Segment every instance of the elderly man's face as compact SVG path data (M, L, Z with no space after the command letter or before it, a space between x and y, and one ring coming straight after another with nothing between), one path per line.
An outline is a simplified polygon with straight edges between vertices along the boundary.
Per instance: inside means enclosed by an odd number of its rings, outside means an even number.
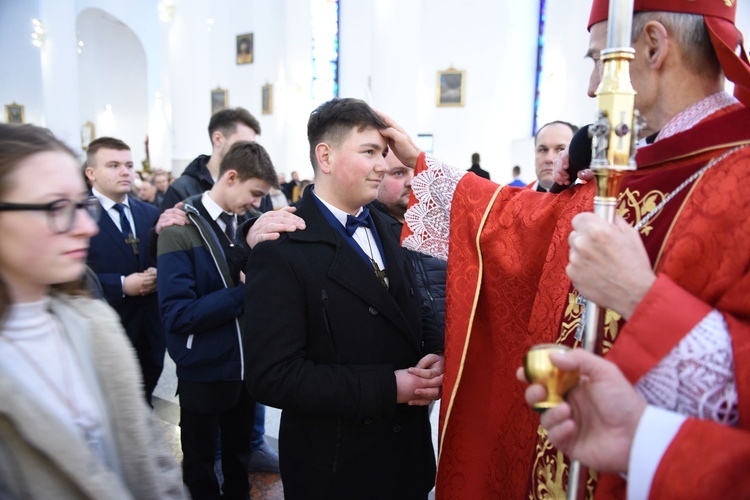
M651 90L657 87L648 79L654 75L648 71L647 63L648 49L644 43L645 32L644 30L633 44L636 52L635 58L630 64L630 74L632 86L636 92L635 107L646 120L646 126L641 132L641 138L658 131L649 127L649 117L654 106L659 100L657 94ZM607 28L607 22L604 21L591 26L589 48L586 55L594 61L594 66L590 78L588 90L588 95L593 98L602 78L602 74L604 65L600 58L601 51L606 48Z

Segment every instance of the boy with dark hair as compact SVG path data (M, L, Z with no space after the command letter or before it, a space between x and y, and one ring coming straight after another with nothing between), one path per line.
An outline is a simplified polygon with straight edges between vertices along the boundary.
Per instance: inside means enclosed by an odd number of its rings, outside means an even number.
M156 269L151 254L148 250L149 232L159 217L158 209L129 195L133 186L135 173L131 150L122 140L110 137L101 137L91 142L87 150L84 172L91 189L91 194L97 198L102 206L103 215L98 221L100 232L91 239L87 262L88 266L95 272L106 300L119 314L124 328L135 349L142 372L146 400L151 405L151 395L157 384L163 368L165 344L163 327L159 315L156 292Z
M220 174L220 166L225 155L236 141L255 142L262 129L258 121L248 110L241 107L219 110L211 116L208 127L208 131L212 146L212 156L200 155L188 165L182 175L169 186L163 198L160 210L164 212L188 198L205 192L211 189ZM259 404L256 410L255 426L253 430L252 444L253 452L250 463L250 471L263 471L278 472L278 456L264 438L265 407ZM176 218L168 213L160 219L161 225L185 223L184 219ZM270 196L266 196L258 206L260 212L272 211L273 207Z
M276 240L255 245L247 265L246 312L248 387L258 400L283 410L279 439L281 472L285 498L426 498L435 480L435 465L427 406L431 400L438 399L442 376L442 337L431 324L424 323L413 268L405 259L384 215L365 206L377 198L380 183L388 167L385 161L388 146L379 131L387 127L365 102L354 99L334 99L313 110L308 123L311 161L318 181L299 202L296 214L306 222L306 230L283 234Z
M167 348L177 367L184 480L194 498L208 499L219 498L219 486L214 470L218 428L221 436L221 460L224 478L222 498L247 498L249 487L247 469L250 453L250 438L256 404L244 384L245 373L242 326L244 280L231 255L237 217L258 206L260 201L278 181L268 153L258 144L242 141L234 144L222 160L218 179L209 192L186 199L183 207L191 224L170 226L163 229L158 241L158 264L161 272L158 281L159 304L167 333Z

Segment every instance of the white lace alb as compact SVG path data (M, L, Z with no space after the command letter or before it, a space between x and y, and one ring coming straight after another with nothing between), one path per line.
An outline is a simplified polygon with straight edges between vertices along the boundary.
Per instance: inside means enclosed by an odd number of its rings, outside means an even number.
M448 165L429 155L425 155L425 162L428 168L414 177L412 181L412 191L418 201L405 212L405 221L413 234L404 239L402 244L405 248L427 254L443 260L447 260L449 251L450 219L451 203L458 184L461 179L467 172Z
M724 318L717 310L713 310L663 359L638 381L635 390L651 404L683 414L734 426L738 424L738 396L735 381L732 347Z

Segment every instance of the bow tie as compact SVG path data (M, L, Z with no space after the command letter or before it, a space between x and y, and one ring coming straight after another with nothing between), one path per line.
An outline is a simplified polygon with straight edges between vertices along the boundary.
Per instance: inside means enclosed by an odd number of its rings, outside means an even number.
M357 228L361 226L366 227L371 227L369 216L369 209L364 206L363 210L359 216L347 215L346 224L346 230L350 237L356 232Z

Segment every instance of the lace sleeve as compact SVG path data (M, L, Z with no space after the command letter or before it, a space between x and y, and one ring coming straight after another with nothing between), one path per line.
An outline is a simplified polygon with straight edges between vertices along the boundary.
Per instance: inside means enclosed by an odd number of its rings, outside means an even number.
M726 322L718 310L714 310L692 329L671 352L638 381L635 388L650 404L691 416L710 420L732 426L736 426L738 422L738 396L735 379L731 339Z
M429 255L446 261L448 257L451 203L458 184L461 179L467 172L448 165L429 155L425 155L426 169L418 173L412 181L412 190L416 198L417 202L408 209L405 215L405 222L413 233L403 240L403 247Z

